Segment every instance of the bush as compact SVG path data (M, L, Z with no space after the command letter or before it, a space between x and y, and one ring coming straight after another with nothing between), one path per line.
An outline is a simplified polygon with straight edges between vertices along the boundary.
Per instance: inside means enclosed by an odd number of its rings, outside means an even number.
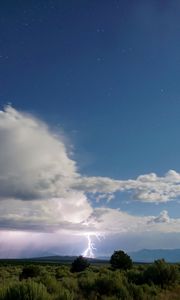
M47 291L45 286L42 284L41 283L39 284L30 280L29 281L16 283L7 288L2 291L0 296L0 300L45 300L50 300L50 296Z
M87 259L82 256L80 256L76 258L73 262L71 268L71 272L81 272L85 270L90 265Z
M68 266L60 266L62 267L58 267L56 270L55 276L57 280L58 278L58 280L64 278L62 277L67 277L72 275L70 272L70 270Z
M57 293L58 293L61 287L60 283L53 277L49 275L46 275L44 276L40 279L41 281L47 288L48 293L52 294Z
M73 278L72 276L70 277L64 277L61 282L64 288L65 288L71 291L77 291L78 289L78 283L77 278Z
M60 291L53 297L53 300L72 300L74 299L74 295L73 292L69 291L69 290L62 287Z
M176 267L176 266L166 263L164 259L159 259L161 260L157 260L145 270L143 275L145 283L153 283L157 285L160 285L162 289L163 288L166 286L173 284L177 281L178 277L178 271Z
M65 278L63 278L63 281L57 281L55 277L49 275L45 275L45 276L41 278L41 281L47 288L48 293L52 295L53 299L54 300L72 300L74 299L72 290L73 291L76 289L73 287L75 286L66 288L65 284L64 282ZM68 277L67 280L71 281L71 278ZM71 284L75 284L73 280Z
M23 267L22 271L19 276L19 278L20 280L36 277L40 276L42 273L42 267L35 265L31 265Z
M143 284L144 280L143 282L144 278L143 280L143 272L139 272L141 271L134 269L130 269L132 270L128 270L126 274L127 278L130 283L135 283L133 284L139 285Z
M142 286L138 286L134 284L131 284L130 287L130 293L132 297L133 300L142 300L146 299L144 297L144 293L142 288L140 287Z
M112 267L112 268L117 269L121 269L126 270L132 268L133 265L130 256L128 256L124 251L118 250L120 251L114 251L113 255L111 256L110 263Z
M127 283L126 279L123 274L122 274L118 271L113 272L111 271L108 272L103 274L103 273L98 276L95 282L96 287L95 285L96 290L99 294L100 295L112 296L116 295L118 298L119 299L128 299L130 298L129 293L127 289Z
M92 293L96 292L95 291L95 281L97 277L97 274L95 274L92 272L85 272L87 271L80 273L78 280L79 287L83 294L86 300L87 299L91 299L91 295L93 297Z

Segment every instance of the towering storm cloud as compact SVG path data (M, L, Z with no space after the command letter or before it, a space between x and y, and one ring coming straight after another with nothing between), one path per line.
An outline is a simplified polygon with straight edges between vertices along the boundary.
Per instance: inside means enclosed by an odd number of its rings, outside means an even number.
M28 235L33 240L40 234L44 244L45 234L50 235L52 239L48 244L55 247L57 235L60 248L72 244L88 234L117 235L150 231L154 232L173 233L180 232L180 219L174 219L170 218L167 211L162 211L159 216L137 216L121 210L109 207L102 202L101 198L113 201L114 194L120 192L130 192L133 196L131 201L156 202L154 203L171 201L180 196L180 174L171 170L163 177L159 177L155 174L140 175L137 179L117 180L110 178L81 176L78 170L77 164L68 154L64 139L61 135L50 130L46 124L31 115L16 110L9 105L0 112L0 211L1 245L6 246L14 242L13 235L21 240L22 249L24 236ZM92 198L99 201L97 207L93 206ZM2 256L4 250L0 251ZM8 241L11 235L11 242ZM74 237L69 240L69 236Z

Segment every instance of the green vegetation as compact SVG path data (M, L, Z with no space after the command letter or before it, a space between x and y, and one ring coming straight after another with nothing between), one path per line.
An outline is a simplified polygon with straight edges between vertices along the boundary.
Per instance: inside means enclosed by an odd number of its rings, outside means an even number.
M39 263L30 264L22 262L16 264L5 262L7 263L0 262L0 300L91 300L171 300L178 300L180 293L180 265L169 264L162 260L158 260L151 264L137 264L133 265L131 260L123 251L115 251L116 257L118 252L118 259L114 266L114 253L111 258L111 264L94 265L89 263L85 258L81 257L76 258L72 264L66 264L62 265L49 263L45 264ZM117 261L120 263L121 256L121 264L117 265ZM126 261L130 261L129 265Z
M130 256L123 251L121 250L117 251L114 251L113 255L111 257L110 261L112 268L116 269L120 269L124 270L131 269L133 265L132 261L130 257Z
M90 264L89 263L87 259L82 256L80 256L76 258L73 262L71 268L71 272L81 272L85 270L85 269L89 267Z

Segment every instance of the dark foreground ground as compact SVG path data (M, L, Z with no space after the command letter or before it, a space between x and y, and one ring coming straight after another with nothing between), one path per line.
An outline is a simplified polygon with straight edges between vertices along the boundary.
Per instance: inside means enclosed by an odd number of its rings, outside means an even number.
M71 265L73 258L62 258L54 257L54 259L49 258L25 260L0 260L0 300L78 300L115 300L119 299L128 300L180 300L180 264L171 265L161 261L151 264L134 264L132 269L127 271L111 269L110 265L108 261L96 260L90 260L90 265L85 271L76 273L71 273Z

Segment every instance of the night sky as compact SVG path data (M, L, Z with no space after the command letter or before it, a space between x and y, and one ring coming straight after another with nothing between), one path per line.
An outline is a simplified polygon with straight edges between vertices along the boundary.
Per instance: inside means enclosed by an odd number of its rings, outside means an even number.
M52 0L10 1L0 2L0 202L0 257L15 257L42 254L83 254L88 244L88 237L95 243L94 256L108 255L116 249L122 249L129 251L145 248L180 248L180 137L180 2L176 0L169 1L165 0L98 0Z

